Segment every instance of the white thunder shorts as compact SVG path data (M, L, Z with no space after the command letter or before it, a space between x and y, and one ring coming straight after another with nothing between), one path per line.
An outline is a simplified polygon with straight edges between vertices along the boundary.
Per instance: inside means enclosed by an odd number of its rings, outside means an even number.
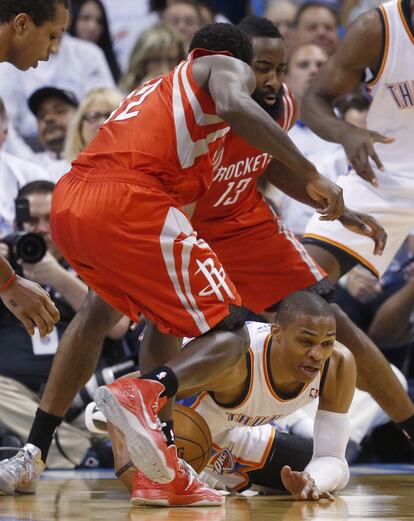
M348 253L378 276L384 273L407 236L414 227L414 171L412 179L397 177L385 172L377 172L379 187L375 188L352 171L348 175L339 177L336 181L343 189L345 203L350 209L369 214L375 218L384 228L388 236L386 245L383 253L380 257L373 254L374 246L372 239L354 233L344 228L339 221L320 221L317 212L313 215L306 228L304 236L332 245Z

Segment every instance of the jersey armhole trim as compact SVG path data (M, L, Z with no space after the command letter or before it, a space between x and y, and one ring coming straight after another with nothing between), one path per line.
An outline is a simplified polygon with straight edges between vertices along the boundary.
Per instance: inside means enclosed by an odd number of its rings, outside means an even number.
M330 363L330 356L325 362L322 372L319 388L319 398L321 398L323 394L323 391L327 375Z
M385 9L381 4L376 10L378 14L381 23L382 31L382 35L381 50L379 58L375 68L372 72L374 77L366 84L370 87L374 86L379 80L383 72L387 60L389 45L389 27L388 18Z
M403 23L404 27L411 42L414 44L414 29L411 22L410 3L403 0L398 0L398 7L399 13Z

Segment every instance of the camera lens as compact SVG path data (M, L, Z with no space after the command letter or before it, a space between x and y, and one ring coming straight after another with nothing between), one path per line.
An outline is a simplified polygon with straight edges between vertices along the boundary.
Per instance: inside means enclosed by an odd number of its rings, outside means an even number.
M45 255L47 250L47 246L42 236L34 233L27 233L18 239L15 247L16 251L17 257L28 263L36 263L40 261Z

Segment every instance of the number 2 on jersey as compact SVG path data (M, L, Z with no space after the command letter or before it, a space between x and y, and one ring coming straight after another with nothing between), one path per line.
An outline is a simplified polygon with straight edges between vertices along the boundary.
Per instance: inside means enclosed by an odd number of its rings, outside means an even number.
M162 79L161 77L159 80L152 84L145 86L139 90L134 90L121 102L121 106L129 99L139 97L134 101L130 101L125 108L119 113L115 116L120 107L117 108L106 121L105 123L112 121L121 121L129 119L138 116L140 110L133 110L144 102L147 96L151 94L158 86L161 83Z

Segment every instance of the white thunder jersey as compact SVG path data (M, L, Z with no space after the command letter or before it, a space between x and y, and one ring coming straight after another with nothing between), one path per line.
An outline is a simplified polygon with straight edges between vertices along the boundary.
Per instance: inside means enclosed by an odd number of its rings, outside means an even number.
M318 398L321 376L320 372L312 382L303 385L295 397L283 397L272 384L269 355L272 340L270 324L249 322L250 346L247 357L248 365L248 379L244 394L238 402L229 406L220 406L211 394L206 392L201 393L193 407L206 421L211 431L213 442L213 454L208 466L218 474L229 473L226 482L228 487L234 489L241 488L248 480L246 472L262 467L266 461L275 435L275 428L271 423L292 413Z
M367 124L368 128L376 131L386 136L394 137L395 141L392 145L380 144L375 144L375 148L385 168L387 175L414 179L414 148L413 144L414 128L414 36L410 28L411 23L410 0L392 0L379 7L384 27L384 50L381 64L377 76L367 83L370 88L373 100L368 113Z
M352 210L370 214L384 227L388 237L382 256L374 255L372 241L368 238L345 229L338 221L326 222L319 221L319 216L315 213L308 224L304 235L306 240L325 242L350 254L379 277L385 272L395 255L414 226L414 36L411 21L411 11L410 0L393 0L382 5L378 9L383 28L383 50L380 65L374 75L371 71L367 69L366 80L373 98L368 115L367 124L368 128L396 140L390 144L375 143L374 147L384 166L384 171L380 171L371 160L380 187L375 187L358 176L354 171L337 179L337 184L342 187L345 202Z

